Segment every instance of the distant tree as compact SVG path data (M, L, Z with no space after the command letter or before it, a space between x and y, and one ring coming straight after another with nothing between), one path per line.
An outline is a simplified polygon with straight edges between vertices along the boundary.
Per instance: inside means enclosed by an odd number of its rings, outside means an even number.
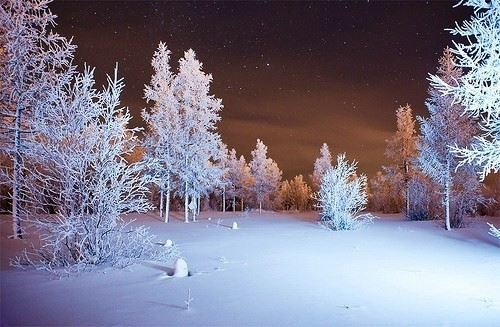
M252 188L253 193L259 206L259 213L261 213L262 207L262 203L270 198L271 195L276 193L279 187L279 184L281 180L282 173L273 159L267 157L267 147L259 138L257 141L256 148L251 152L252 158L249 165L254 181Z
M303 179L303 175L297 175L291 181L286 180L282 182L279 191L278 198L282 209L287 210L296 210L303 211L309 209L311 204L312 196L312 190L306 183Z
M178 177L183 187L176 192L180 195L184 196L185 222L188 222L189 197L192 203L199 202L199 198L213 187L220 185L222 181L222 171L219 166L215 164L222 156L220 149L221 138L217 132L216 123L221 120L220 113L222 106L221 100L209 94L212 75L202 72L202 63L196 59L195 51L189 49L179 61L179 71L173 82L174 93L179 104L179 123L181 134L177 144L182 162L179 166Z
M312 180L313 190L318 191L320 187L322 179L327 170L332 167L332 157L328 145L325 142L320 149L320 156L315 160L313 173L311 178Z
M75 46L65 38L51 31L55 24L55 16L48 7L49 1L25 0L8 0L0 2L0 131L1 153L8 159L7 164L1 171L4 176L1 180L6 181L12 190L13 238L22 238L21 221L22 184L23 180L22 171L25 158L24 151L25 147L24 142L32 131L29 120L35 107L46 100L47 94L50 90L63 84L68 83L74 70L72 63Z
M366 186L367 180L364 174L357 176L356 171L357 163L354 161L350 163L345 159L345 154L341 154L337 156L337 164L326 172L322 180L321 186L317 196L318 206L321 211L321 223L331 230L345 230L354 229L367 222L371 221L373 217L369 214L360 214L361 211L365 209L367 202Z
M376 211L381 211L384 213L399 213L404 204L403 196L404 182L403 174L401 172L398 167L392 166L383 166L381 171L378 172L370 181L370 188L373 193L370 200L372 209Z
M165 222L169 221L170 202L171 192L173 188L173 180L180 169L179 155L180 149L179 150L180 137L182 133L179 112L179 104L174 92L172 84L175 76L171 71L169 61L170 57L170 53L165 43L161 42L158 47L152 58L153 75L151 79L150 85L146 85L144 90L145 98L148 103L152 101L153 105L149 110L143 109L142 116L147 125L147 130L145 134L144 147L146 151L146 158L153 161L152 172L155 176L155 181L159 188L160 194L160 217L163 218L163 210L165 210L164 217ZM164 205L164 196L166 200Z
M433 179L442 189L446 226L446 230L461 226L464 214L474 212L476 206L482 199L480 185L473 168L469 165L463 165L457 168L457 161L452 151L453 146L465 147L470 144L476 132L475 122L467 116L462 115L464 108L458 103L454 102L453 96L440 93L437 89L430 87L429 92L430 97L426 103L430 115L428 119L417 117L421 125L422 140L419 146L419 152L418 162L423 172ZM460 79L463 71L455 65L453 55L447 47L440 59L437 74L444 82L451 84Z
M418 139L415 128L415 120L413 116L411 107L408 105L399 107L396 112L397 122L397 131L390 139L386 140L387 144L385 155L389 159L399 168L403 176L405 197L406 214L408 218L410 214L410 194L408 190L408 183L411 177L412 163L416 156L416 147Z
M227 182L227 189L226 187L227 196L232 198L232 207L233 213L236 209L236 198L239 198L241 201L241 210L245 209L244 208L243 203L245 196L247 196L253 183L253 178L251 174L250 169L243 155L238 159L236 155L236 150L233 148L229 153L228 157L227 166L227 174L226 178Z

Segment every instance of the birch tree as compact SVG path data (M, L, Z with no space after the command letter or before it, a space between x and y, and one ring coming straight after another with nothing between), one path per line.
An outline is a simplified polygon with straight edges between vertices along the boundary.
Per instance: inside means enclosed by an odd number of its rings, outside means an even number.
M449 83L437 75L430 75L431 84L445 95L452 95L456 101L462 105L465 114L478 120L481 134L475 137L471 145L454 147L454 151L460 159L460 165L473 164L481 167L480 178L484 179L489 173L500 171L500 91L500 26L500 0L487 1L483 0L466 0L459 3L474 9L474 14L470 19L450 30L452 35L464 37L462 42L453 42L454 46L451 51L456 57L457 66L464 70L463 76L455 83ZM490 232L494 235L499 235L493 226Z
M179 195L184 196L185 222L189 222L189 198L191 197L195 202L212 187L220 184L222 171L215 164L222 156L219 146L221 139L217 131L216 123L221 120L222 101L209 93L212 80L212 74L205 74L202 70L202 63L196 59L195 51L189 49L179 61L179 70L173 82L174 93L179 105L179 115L180 137L177 143L180 153L180 160L178 177L183 187L177 191Z
M160 216L166 223L169 221L170 201L174 177L179 169L179 151L179 137L182 133L179 111L179 104L173 90L173 81L175 77L170 68L170 52L165 43L161 42L155 52L151 63L154 71L150 84L145 86L144 92L146 101L154 103L148 112L145 108L142 113L142 117L147 124L147 131L144 142L147 157L154 162L153 173L156 177L156 183L158 184L160 193Z
M58 84L68 83L74 69L72 65L73 54L75 47L70 41L51 30L55 25L55 16L47 6L52 1L42 0L6 0L0 6L0 110L1 118L0 122L1 148L3 155L9 159L8 167L3 167L2 171L12 190L13 237L18 238L22 237L21 223L22 197L21 191L23 181L22 168L25 162L25 147L24 142L27 136L33 132L27 118L33 113L34 108L46 100L47 93Z
M480 184L475 175L474 168L467 164L456 169L457 161L452 151L453 146L466 147L471 141L476 133L475 122L470 118L463 115L463 106L455 102L451 95L443 95L437 89L430 87L429 92L430 97L426 103L430 115L428 119L417 117L421 125L422 141L419 145L419 153L418 162L422 170L437 183L441 186L442 190L445 215L446 230L460 226L465 213L473 211L476 201L481 201L480 190ZM462 75L462 70L455 65L453 55L447 47L439 61L439 66L437 70L437 76L446 83L453 85Z

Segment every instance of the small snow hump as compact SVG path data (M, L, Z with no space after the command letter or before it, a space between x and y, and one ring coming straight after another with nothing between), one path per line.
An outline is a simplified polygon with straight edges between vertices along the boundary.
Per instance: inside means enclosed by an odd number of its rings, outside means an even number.
M164 247L168 247L169 248L173 246L173 241L169 239L165 241L164 246Z
M237 222L233 222L232 225L231 229L235 230L239 229L238 226Z
M188 268L187 264L185 260L181 258L180 258L176 260L173 276L174 277L185 277L189 276Z

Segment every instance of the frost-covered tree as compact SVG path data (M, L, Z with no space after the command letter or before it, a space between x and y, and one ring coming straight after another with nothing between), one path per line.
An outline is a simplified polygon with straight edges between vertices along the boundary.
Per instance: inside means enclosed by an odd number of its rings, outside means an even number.
M366 187L367 179L364 174L357 176L356 172L357 162L348 162L345 158L345 154L341 154L337 156L337 164L328 170L324 176L317 196L318 206L321 211L321 223L328 228L334 230L345 230L354 229L367 222L371 221L373 216L369 214L360 214L365 208L367 201Z
M27 136L33 132L27 118L32 114L34 109L42 102L46 101L47 93L57 85L68 83L74 68L71 64L75 47L71 42L51 30L55 25L55 15L49 10L48 5L51 1L45 0L7 0L0 3L0 121L1 151L9 159L7 167L3 167L2 172L6 178L1 179L8 181L12 192L13 237L17 238L22 236L21 223L22 197L21 190L23 182L22 167L25 163L24 152L25 148L24 141Z
M408 184L411 174L412 163L416 156L416 148L418 139L415 128L415 120L413 116L411 107L408 105L399 107L396 112L397 122L397 131L390 139L386 140L387 144L385 155L389 159L398 167L403 175L405 197L406 215L410 216L410 195L408 191Z
M259 207L259 213L261 213L262 208L262 204L265 200L269 200L271 195L277 192L282 177L282 173L275 161L272 159L267 157L267 147L259 138L257 141L256 148L251 152L252 158L249 164L251 173L253 177L254 182L251 188Z
M179 104L175 96L172 84L175 76L171 71L169 60L170 60L170 52L165 43L161 42L152 59L153 74L150 84L145 86L145 98L148 103L152 101L153 105L148 112L145 108L142 113L142 117L147 124L147 132L145 136L144 145L147 157L154 162L152 172L156 178L155 180L158 185L160 193L160 217L163 217L163 210L165 210L164 217L165 222L169 221L170 200L171 192L173 188L174 178L179 170L179 140L182 133L179 112Z
M324 142L320 150L320 156L315 160L313 173L311 178L312 180L313 189L316 191L320 189L321 181L326 171L332 167L332 157L328 145Z
M451 30L452 35L465 37L465 43L454 42L454 47L451 51L455 54L457 65L464 70L464 74L457 82L449 83L437 75L430 75L432 85L446 95L452 95L456 101L463 105L465 114L480 121L479 126L482 133L474 139L473 143L467 147L459 146L453 149L461 160L460 164L473 164L482 167L480 176L483 180L488 173L500 171L500 38L500 0L466 0L459 3L465 6L474 7L474 15L467 21Z
M226 187L227 196L232 198L232 207L233 213L236 209L236 200L238 197L241 201L241 210L245 209L244 208L244 198L248 195L250 188L253 184L253 178L250 171L250 168L245 159L243 155L238 159L236 155L236 150L233 148L229 153L228 157L227 166L227 174L226 178L227 182L227 189Z
M446 229L461 226L464 214L474 211L476 204L482 200L480 184L472 167L467 164L457 168L457 161L452 151L452 146L466 147L472 140L476 132L475 123L471 118L463 115L463 106L455 102L453 96L443 94L436 89L432 87L428 90L430 96L426 103L430 115L429 119L418 117L421 126L422 138L419 144L419 151L418 162L423 172L439 184L442 190L445 215ZM443 81L453 86L461 78L462 70L455 65L453 55L447 47L439 61L437 75Z
M444 79L439 74L430 76L432 85L446 95L452 95L457 103L461 104L466 115L478 119L482 134L476 137L472 145L466 147L458 145L454 150L461 160L461 164L471 163L482 167L481 177L483 178L490 172L498 172L500 168L500 94L499 90L500 86L500 0L465 0L460 4L474 8L474 15L467 21L451 30L451 34L465 37L465 43L454 42L454 47L451 51L456 57L457 66L464 70L464 74L456 81L451 81Z
M279 191L278 197L280 204L281 208L285 210L296 210L301 211L309 209L311 205L312 195L312 190L303 179L303 175L297 175L291 181L286 180L282 182Z
M120 107L120 97L124 84L117 76L116 69L113 77L108 77L108 86L101 91L95 90L93 71L85 68L84 73L75 77L74 82L64 87L52 90L41 108L36 109L33 126L37 131L36 136L30 139L27 156L38 160L30 172L30 186L24 193L30 202L39 205L27 218L39 231L41 246L33 252L24 256L28 262L47 269L60 266L69 267L107 263L116 264L125 264L140 258L164 260L172 254L171 250L157 249L145 227L134 228L123 222L120 215L132 212L143 212L150 208L147 199L147 181L142 172L142 163L127 163L124 157L132 152L137 141L135 133L139 130L126 127L131 119L128 109ZM47 215L49 211L43 209L51 206L55 214Z
M195 52L191 49L185 52L184 57L179 60L179 70L173 82L174 93L179 105L179 124L181 133L177 143L179 149L180 159L178 177L183 187L176 191L179 195L184 196L185 222L188 222L189 197L192 203L199 202L199 198L208 192L211 188L219 185L222 180L222 171L219 166L215 164L222 156L220 149L221 138L216 129L216 123L221 120L220 113L222 106L221 100L210 94L210 85L212 81L212 74L205 74L202 70L202 63L196 59Z

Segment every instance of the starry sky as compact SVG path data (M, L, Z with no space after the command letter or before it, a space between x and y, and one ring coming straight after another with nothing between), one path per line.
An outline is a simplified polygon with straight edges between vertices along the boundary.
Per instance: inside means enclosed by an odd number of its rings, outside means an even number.
M384 156L385 141L395 130L395 109L409 102L417 115L426 115L424 103L428 86L427 73L434 72L443 48L451 44L452 37L445 29L469 17L472 13L466 8L452 8L455 2L443 1L251 2L199 2L93 1L56 1L50 7L58 17L56 31L71 38L78 46L76 61L80 68L85 63L96 68L99 83L104 83L106 73L111 73L116 61L126 84L122 102L132 111L134 126L142 126L140 110L146 106L143 96L143 86L149 82L152 71L150 64L151 57L159 42L164 41L172 52L173 66L177 70L177 61L186 49L193 48L204 65L204 71L213 74L213 94L222 99L224 106L219 130L225 143L248 159L257 139L262 139L269 148L269 154L278 164L287 179L297 174L309 175L322 143L327 141L333 154L346 151L348 158L359 160L359 170L371 176L386 162Z

